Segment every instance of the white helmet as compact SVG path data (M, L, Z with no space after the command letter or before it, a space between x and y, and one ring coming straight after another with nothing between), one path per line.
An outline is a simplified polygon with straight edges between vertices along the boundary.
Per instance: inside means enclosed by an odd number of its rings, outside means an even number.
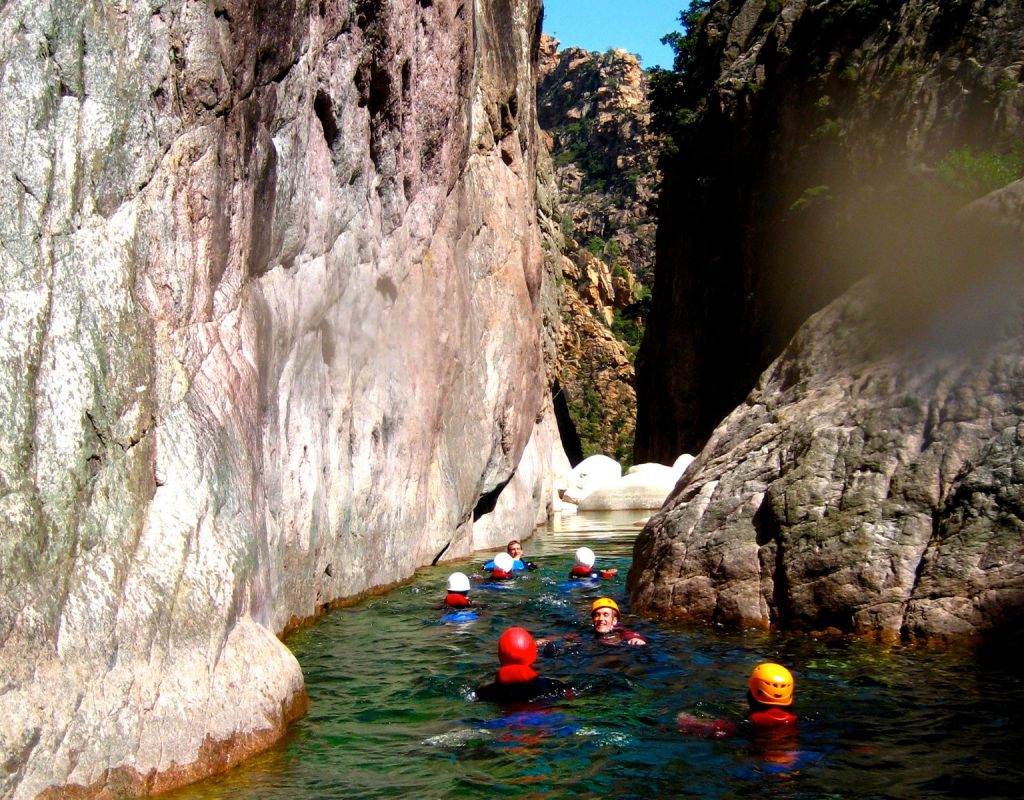
M576 563L588 567L593 567L596 560L596 557L594 553L590 548L584 547L580 547L575 552L575 557Z
M503 552L496 555L493 560L495 568L507 572L512 572L514 568L514 559L507 552Z
M468 578L463 572L454 572L447 578L447 591L452 592L468 592L470 589L470 583Z

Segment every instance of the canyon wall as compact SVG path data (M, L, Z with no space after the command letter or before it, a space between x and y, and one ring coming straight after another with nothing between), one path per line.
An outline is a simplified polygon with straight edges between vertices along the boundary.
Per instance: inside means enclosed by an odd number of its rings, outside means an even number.
M700 455L637 540L628 586L634 612L734 625L864 635L899 641L1012 639L1024 624L1021 395L1024 288L1024 158L1019 139L1024 98L1022 5L1004 2L756 2L711 4L692 38L667 126L678 149L667 154L652 317L638 360L637 458L653 458L704 443Z
M689 37L675 85L664 81L653 114L670 141L663 161L654 291L647 333L637 357L637 461L666 460L682 452L697 452L717 425L744 397L804 320L869 272L888 269L893 261L873 246L879 237L902 237L910 213L926 219L943 206L946 212L1022 176L1020 138L1024 105L1024 8L1006 0L828 0L749 0L738 3L713 2Z
M631 463L636 410L633 362L647 316L653 267L655 219L652 207L660 177L655 165L659 140L651 133L646 76L637 57L619 48L598 53L576 48L559 49L557 40L541 36L537 111L546 146L550 149L560 198L557 220L563 239L559 260L563 325L557 361L560 398L572 422L571 435L562 437L568 452L571 441L579 440L573 460L600 453Z
M541 300L547 283L535 209L536 135L535 86L540 0L339 2L246 0L92 2L11 0L0 7L0 370L0 717L0 797L112 795L162 790L227 767L273 741L305 704L301 671L277 634L342 599L407 578L417 566L528 535L551 501L551 450L558 449L541 348Z

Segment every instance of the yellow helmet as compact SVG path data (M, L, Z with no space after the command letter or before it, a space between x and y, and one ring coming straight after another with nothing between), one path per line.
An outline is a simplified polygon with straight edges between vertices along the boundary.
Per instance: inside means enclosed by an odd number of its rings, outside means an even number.
M794 679L791 673L786 667L773 663L763 663L755 667L748 682L750 692L755 701L763 705L778 706L788 706L792 703L794 688Z
M614 610L617 615L622 616L619 607L613 599L606 597L602 597L594 601L591 608L591 614L601 608L610 608Z

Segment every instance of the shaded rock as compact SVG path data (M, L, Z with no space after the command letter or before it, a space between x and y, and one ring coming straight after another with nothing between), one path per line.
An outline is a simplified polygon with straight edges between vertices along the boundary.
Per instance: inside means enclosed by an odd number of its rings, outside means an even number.
M742 404L717 428L660 513L653 516L637 541L628 586L633 610L730 624L805 630L833 629L888 639L923 640L986 636L1017 631L1024 619L1024 505L1020 504L1024 475L1024 366L1021 300L1024 296L1024 181L974 206L957 220L939 219L929 233L941 242L927 254L935 259L933 274L917 273L912 291L884 279L860 284L814 317L797 334ZM972 278L970 285L942 281L944 260ZM939 230L956 231L943 240Z
M660 219L655 286L646 336L637 357L637 460L667 461L679 452L699 450L718 423L736 406L805 320L869 272L893 265L869 254L874 242L898 229L908 209L926 200L958 206L1022 176L1019 145L1024 99L1021 53L1024 49L1024 9L1019 2L821 2L714 2L690 41L694 56L684 75L664 94L669 102L652 110L676 146L661 165L665 178L659 202Z

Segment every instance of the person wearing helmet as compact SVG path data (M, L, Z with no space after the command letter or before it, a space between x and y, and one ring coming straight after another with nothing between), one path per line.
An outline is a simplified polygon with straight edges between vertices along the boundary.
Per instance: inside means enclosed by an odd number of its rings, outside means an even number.
M764 662L756 666L748 680L747 698L749 707L748 720L752 723L755 749L761 758L776 764L792 764L795 752L795 727L798 717L787 709L793 703L794 678L788 669L776 663ZM676 722L679 730L683 733L711 738L724 738L734 735L739 729L735 723L725 720L700 717L683 712L677 715Z
M608 569L599 571L595 569L596 555L589 547L580 547L575 552L575 563L569 574L569 580L588 580L600 578L608 579L617 574L617 569Z
M789 710L793 702L795 681L792 674L786 667L772 662L764 662L756 666L749 679L747 698L750 711L747 718L757 726L778 726L793 725L799 718Z
M594 601L591 606L591 619L594 634L593 639L599 644L609 646L623 645L640 646L646 645L646 640L638 634L619 626L621 612L616 602L606 596ZM542 646L542 654L546 657L552 657L571 652L578 652L586 644L579 634L571 633L563 636L549 637L539 640L538 644Z
M454 572L448 577L446 587L447 593L442 606L443 608L454 609L459 609L474 606L474 602L469 598L470 582L467 576L461 572Z
M526 561L522 558L523 552L523 548L519 540L512 540L508 542L506 549L507 554L513 558L513 571L532 570L538 568L535 563ZM495 567L494 559L484 564L483 569L492 571Z
M491 561L486 564L484 568L489 570L491 578L497 580L504 580L512 578L515 570L514 559L507 553L498 553Z
M560 680L542 677L532 668L537 658L537 645L531 634L522 627L512 627L505 630L498 642L498 654L500 666L494 681L478 687L475 692L478 699L501 704L524 704L546 699L572 696L571 687Z
M643 646L647 643L641 636L624 628L619 625L621 614L619 607L615 601L607 597L602 597L594 601L591 607L591 617L595 638L599 643L607 645L615 645L626 644L632 646Z

